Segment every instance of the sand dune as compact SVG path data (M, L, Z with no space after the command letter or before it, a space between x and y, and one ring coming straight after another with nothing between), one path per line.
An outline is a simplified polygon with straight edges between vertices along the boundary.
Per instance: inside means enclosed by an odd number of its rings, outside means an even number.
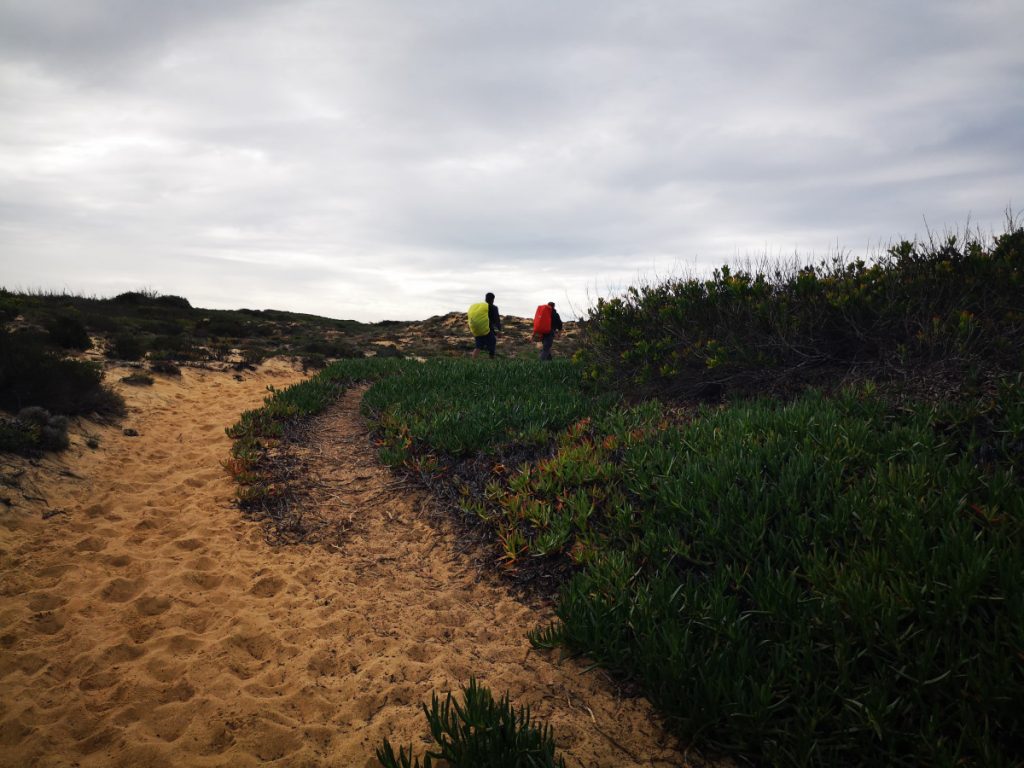
M453 690L473 676L549 720L569 766L683 765L644 699L621 699L603 674L531 649L524 633L541 618L460 560L448 540L418 516L429 500L376 465L357 413L357 393L344 398L325 418L315 480L321 514L334 516L348 528L339 546L270 546L258 525L244 520L231 502L234 486L219 465L231 446L223 431L246 409L259 406L268 384L281 387L301 378L290 365L274 360L238 381L231 373L186 369L180 379L160 377L153 388L121 387L131 411L119 427L79 424L71 450L33 465L7 462L6 478L25 470L15 487L3 489L13 505L0 508L0 766L376 766L373 751L384 737L422 749L428 735L419 705L434 691ZM100 442L96 451L84 445L90 435Z

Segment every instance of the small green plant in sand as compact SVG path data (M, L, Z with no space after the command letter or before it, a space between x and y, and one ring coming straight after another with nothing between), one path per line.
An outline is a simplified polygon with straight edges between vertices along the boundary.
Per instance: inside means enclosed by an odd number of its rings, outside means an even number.
M0 414L0 452L7 452L30 456L34 456L46 451L61 451L69 447L68 426L68 418L59 415L54 416L44 409L37 407L23 408L14 419Z
M442 702L435 693L430 706L422 705L436 747L426 750L422 763L411 748L399 748L397 756L387 738L375 754L383 768L431 768L439 760L451 768L565 768L564 760L555 758L555 745L551 726L537 724L532 720L529 707L513 708L507 693L496 702L490 690L471 677L469 684L462 689L462 702L455 701L450 692Z

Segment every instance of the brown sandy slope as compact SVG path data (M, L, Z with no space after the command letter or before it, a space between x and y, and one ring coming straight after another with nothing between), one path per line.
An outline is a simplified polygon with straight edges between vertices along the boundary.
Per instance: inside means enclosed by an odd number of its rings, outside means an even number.
M126 423L140 436L123 436L119 427L81 426L101 441L91 452L77 435L71 450L27 469L17 489L3 488L13 505L0 507L0 766L374 766L373 749L385 738L422 749L428 734L419 703L466 682L471 675L550 721L569 766L683 765L643 699L621 699L601 672L584 673L580 663L532 651L524 633L541 618L463 563L445 538L417 516L428 500L377 466L357 413L357 394L349 395L328 416L315 481L322 514L351 522L340 546L270 547L258 526L243 520L231 502L234 487L219 465L231 448L223 430L244 410L260 405L267 383L282 387L301 376L289 366L275 361L239 382L229 373L186 369L181 379L160 378L152 388L122 388L131 409ZM19 466L6 461L7 478Z

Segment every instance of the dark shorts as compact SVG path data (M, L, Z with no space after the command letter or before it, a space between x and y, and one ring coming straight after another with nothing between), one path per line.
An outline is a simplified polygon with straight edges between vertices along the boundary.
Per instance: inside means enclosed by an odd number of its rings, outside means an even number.
M484 350L493 355L496 349L496 336L492 331L486 335L474 337L475 344L475 348L479 350Z

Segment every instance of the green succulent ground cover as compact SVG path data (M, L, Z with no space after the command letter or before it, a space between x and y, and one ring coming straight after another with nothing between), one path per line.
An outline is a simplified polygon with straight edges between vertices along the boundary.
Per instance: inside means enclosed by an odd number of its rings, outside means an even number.
M390 464L397 464L429 451L456 458L490 452L509 443L535 447L549 445L558 431L609 403L609 397L583 385L579 368L566 361L555 361L543 366L531 361L512 360L500 362L435 358L420 364L407 364L400 369L403 375L381 378L365 395L362 408L379 426L388 443L383 456Z
M435 745L425 753L422 764L411 748L399 748L397 755L387 738L376 752L378 760L384 768L430 768L434 765L444 765L453 768L565 768L564 760L555 758L555 743L550 726L533 722L529 707L514 708L507 694L496 702L489 689L472 678L462 691L461 704L449 692L443 701L434 693L430 707L422 705Z
M1016 765L1021 758L1024 727L1024 600L1019 587L1024 568L1024 487L1018 459L1024 446L1024 393L1016 380L995 398L942 409L924 405L895 411L864 389L829 398L812 393L786 405L764 400L699 414L689 422L658 427L661 414L651 407L612 412L565 442L554 460L495 500L503 517L544 504L552 511L550 528L568 527L584 567L562 592L558 625L533 633L537 644L561 642L642 682L646 691L686 738L756 756L778 765Z
M584 385L575 366L447 360L420 362L344 360L310 382L272 395L265 417L247 414L237 434L274 435L274 423L321 409L353 381L373 381L363 405L380 429L385 460L420 471L490 453L495 470L482 489L461 487L462 508L490 525L509 562L570 557L579 571L562 589L558 624L532 633L537 645L563 644L639 682L683 738L783 765L1016 765L1024 755L1024 656L1024 492L1020 458L1024 448L1024 392L1019 378L1008 379L987 395L939 405L888 401L867 383L831 396L812 392L785 403L767 398L682 414L650 401L628 408ZM495 463L508 444L532 444L541 458L514 468Z

